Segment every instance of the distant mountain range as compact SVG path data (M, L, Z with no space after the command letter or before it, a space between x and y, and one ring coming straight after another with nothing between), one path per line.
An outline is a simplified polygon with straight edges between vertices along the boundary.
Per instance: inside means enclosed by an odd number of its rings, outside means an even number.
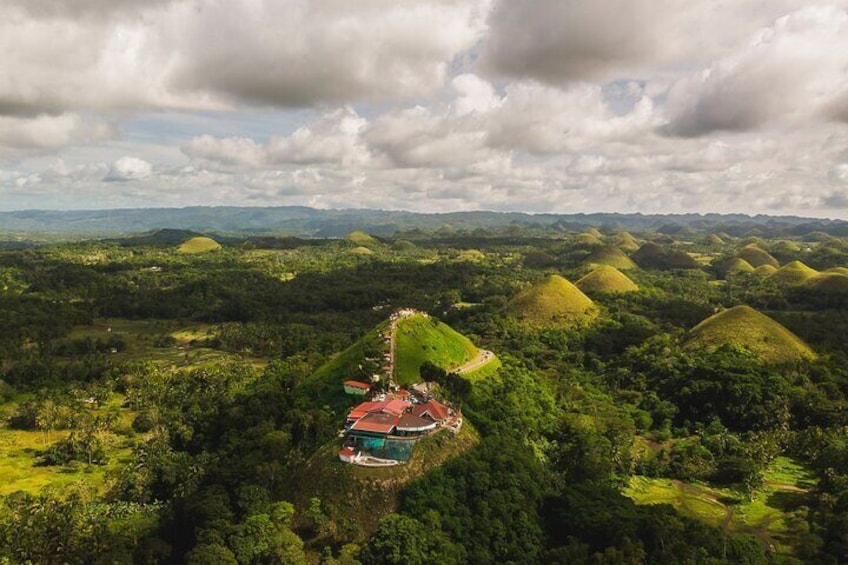
M389 235L401 232L453 232L485 230L507 233L512 229L548 232L580 231L592 226L605 230L644 232L654 231L672 234L691 232L706 233L722 232L734 235L790 236L819 231L835 236L848 236L848 222L787 216L700 214L653 215L631 214L537 214L486 212L461 212L437 214L374 210L321 210L305 207L188 207L75 211L49 211L41 210L0 212L0 239L11 241L28 236L47 238L109 237L151 233L161 229L171 229L236 236L252 236L263 235L326 238L340 237L354 230L362 230L375 235Z

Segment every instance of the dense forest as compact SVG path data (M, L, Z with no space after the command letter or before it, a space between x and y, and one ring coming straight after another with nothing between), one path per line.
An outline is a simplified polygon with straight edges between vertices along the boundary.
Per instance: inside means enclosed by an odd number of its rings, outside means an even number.
M410 229L378 237L357 231L343 238L315 239L267 236L199 241L192 232L160 232L124 239L57 242L0 251L0 546L0 563L379 564L591 563L596 564L683 563L848 563L848 240L820 231L799 233L798 222L784 233L716 233L690 228L624 232L603 227L579 232L570 226ZM340 380L368 374L379 329L401 307L429 313L435 327L418 338L419 375L462 409L467 425L454 439L445 434L421 441L409 463L388 469L357 468L336 458L346 416L357 401L344 395ZM460 374L439 363L450 340L459 340L498 356L486 369Z

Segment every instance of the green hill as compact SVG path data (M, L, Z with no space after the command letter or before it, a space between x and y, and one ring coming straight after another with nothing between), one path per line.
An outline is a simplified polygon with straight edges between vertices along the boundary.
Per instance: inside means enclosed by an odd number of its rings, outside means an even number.
M345 240L355 244L361 246L378 243L377 240L370 235L362 231L353 231L345 236Z
M743 259L737 257L729 260L721 266L721 270L726 277L728 274L749 273L754 273L755 269L752 265Z
M761 276L769 276L777 272L778 268L773 265L769 264L765 264L755 268L754 273Z
M618 233L615 237L615 245L620 249L626 252L632 252L638 250L639 245L635 238L627 231Z
M198 236L189 239L183 242L178 248L178 252L182 253L191 254L203 253L221 249L221 245L210 237Z
M715 234L711 234L706 237L704 241L707 245L718 246L723 246L725 243L723 239L719 236Z
M536 325L544 326L561 324L572 325L590 321L596 317L597 312L593 302L579 289L569 281L558 275L552 275L539 283L521 292L508 303L506 311L520 320Z
M577 281L576 286L582 291L589 294L594 293L622 293L638 291L639 287L628 277L615 268L607 265L602 265Z
M804 283L804 289L812 292L824 295L848 295L848 275L828 271L830 272L821 273L807 279Z
M818 272L801 262L796 260L789 263L781 267L769 276L770 279L780 284L791 285L798 285L803 283L811 278L816 276Z
M395 380L401 385L410 385L420 380L419 370L422 364L428 361L446 370L451 370L472 360L478 355L479 351L470 340L435 318L419 315L414 315L398 320L396 339Z
M745 260L755 268L765 265L771 265L775 267L779 267L779 262L767 252L753 244L750 244L743 248L736 256Z
M621 270L635 269L637 266L621 249L611 246L605 246L594 251L583 260L584 264L589 264L606 265Z
M663 262L666 267L674 269L695 269L700 268L700 264L692 256L685 252L680 250L677 250L667 254Z
M306 397L311 404L329 406L338 412L351 405L349 397L344 393L342 383L349 379L365 381L372 375L380 372L379 364L382 360L383 355L390 351L381 334L387 334L389 325L387 321L378 325L350 347L327 361L321 366L300 385L301 396Z
M780 324L767 316L747 306L738 306L721 312L703 321L690 331L687 340L686 347L695 349L700 348L713 349L729 344L744 347L768 362L777 364L815 359L815 353L799 338Z
M419 368L426 360L448 370L453 369L475 358L479 351L470 340L436 319L421 314L399 319L397 324L395 358L395 380L401 385L408 385L419 381ZM382 374L383 357L390 351L390 345L386 338L389 334L389 321L378 325L350 347L326 362L304 381L300 387L301 396L308 399L311 404L329 406L338 412L351 405L350 397L344 394L342 383L346 380L353 379L365 382L374 374Z
M834 267L826 270L825 273L833 273L848 276L848 268L844 267Z
M588 234L589 234L599 239L603 239L603 235L597 228L593 227L591 227L584 232Z
M639 265L643 267L653 267L662 263L666 254L665 249L660 245L654 242L650 241L644 244L636 251L631 255L631 259Z
M373 255L375 253L370 249L364 246L361 246L351 249L350 254L365 256L369 255Z
M306 514L312 498L320 498L325 513L337 524L356 526L351 532L357 542L365 541L375 530L381 518L397 509L399 497L404 486L474 448L481 441L478 432L466 421L457 437L445 432L423 439L414 446L412 459L403 465L381 468L370 468L344 464L337 458L341 441L335 440L322 447L291 474L292 480L285 494L298 510L295 527L310 527Z
M580 246L589 247L602 246L603 242L596 236L590 233L582 233L577 235L574 239L574 243Z

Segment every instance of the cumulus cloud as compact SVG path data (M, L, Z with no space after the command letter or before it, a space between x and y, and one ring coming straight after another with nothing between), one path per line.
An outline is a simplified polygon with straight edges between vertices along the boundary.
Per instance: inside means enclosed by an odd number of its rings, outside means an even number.
M641 74L658 75L694 65L705 64L735 48L755 30L768 25L777 18L808 4L805 0L526 0L520 1L498 0L489 20L490 27L481 61L482 67L490 73L513 78L531 78L551 85L582 80L605 80ZM846 5L845 0L831 0L830 4Z
M824 119L848 119L848 82L848 11L831 5L805 9L778 19L772 27L762 30L744 49L717 61L707 69L677 82L670 90L666 105L669 122L665 129L672 135L697 136L717 130L745 130L773 123L788 125Z
M487 0L428 0L406 4L385 0L366 0L354 3L344 0L240 0L177 0L140 3L124 0L106 10L110 18L80 17L80 13L95 13L106 1L16 0L0 5L0 52L5 53L0 71L0 114L32 115L86 109L119 111L154 107L198 109L222 108L243 103L280 106L309 106L321 103L422 95L442 86L452 59L475 44L484 32Z
M125 156L115 161L112 165L104 180L111 182L122 182L143 180L149 177L153 174L153 167L151 163L137 157Z

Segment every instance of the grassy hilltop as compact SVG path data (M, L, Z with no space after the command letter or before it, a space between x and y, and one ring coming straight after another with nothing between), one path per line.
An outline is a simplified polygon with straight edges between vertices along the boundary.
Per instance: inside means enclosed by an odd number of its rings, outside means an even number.
M738 306L721 312L703 321L690 331L687 347L715 348L729 344L743 347L751 351L770 363L778 364L812 359L817 356L802 340L780 324L767 316L747 306Z
M542 326L559 324L572 325L590 321L596 317L597 312L593 302L576 286L564 278L558 275L552 275L514 297L507 305L507 312L520 320L530 324Z

